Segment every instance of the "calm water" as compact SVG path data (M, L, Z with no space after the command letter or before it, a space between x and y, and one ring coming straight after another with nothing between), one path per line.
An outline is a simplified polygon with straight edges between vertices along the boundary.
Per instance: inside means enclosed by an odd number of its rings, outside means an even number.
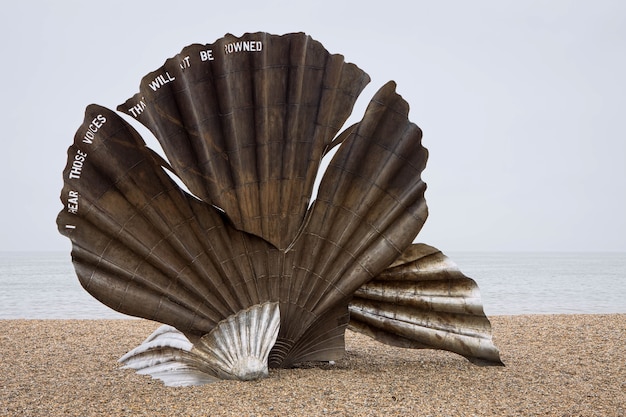
M486 315L540 314L549 313L626 313L626 253L449 253L450 258L456 262L464 274L475 279L480 287ZM0 319L27 318L128 318L98 302L82 289L75 275L68 253L0 253Z
M542 314L561 313L567 314L626 313L626 253L452 253L448 256L456 263L464 274L476 280L480 288L486 315Z

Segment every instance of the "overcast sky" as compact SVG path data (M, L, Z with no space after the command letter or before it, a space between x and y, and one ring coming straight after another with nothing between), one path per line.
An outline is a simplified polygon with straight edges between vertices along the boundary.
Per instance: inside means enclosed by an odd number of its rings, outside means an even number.
M626 1L611 1L352 1L153 1L20 1L4 7L0 19L1 82L0 119L2 128L3 162L0 166L4 187L2 203L0 250L69 250L71 243L57 232L55 219L62 206L59 198L67 150L90 102L114 109L137 91L141 78L191 43L212 43L225 34L264 31L276 34L303 31L319 41L332 53L340 53L367 72L373 78L357 105L353 121L357 121L374 92L388 80L396 80L399 92L411 105L410 118L424 130L423 143L431 153L425 173L430 216L417 240L451 251L626 251Z

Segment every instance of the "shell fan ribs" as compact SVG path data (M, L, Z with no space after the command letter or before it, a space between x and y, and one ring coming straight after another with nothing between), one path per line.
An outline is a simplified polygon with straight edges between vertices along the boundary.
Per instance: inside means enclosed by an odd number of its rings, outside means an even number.
M267 366L284 367L310 360L335 360L344 354L344 332L348 326L390 344L451 350L479 363L500 363L474 281L442 267L432 277L414 265L437 265L436 249L412 243L426 219L425 184L420 178L428 157L419 127L408 120L409 105L396 91L395 82L386 83L373 97L360 122L340 132L370 76L301 32L281 36L251 32L239 38L229 34L210 45L191 44L141 80L140 91L116 109L149 128L163 148L166 160L147 147L139 133L117 113L99 105L90 105L70 147L61 197L64 206L57 219L58 230L72 241L72 261L81 285L98 300L122 313L157 321L167 325L122 359L126 365L161 379L168 385L200 384L223 378L252 379L267 376ZM316 200L309 204L322 157L334 146L339 146L323 175ZM191 193L184 191L171 177L178 177Z

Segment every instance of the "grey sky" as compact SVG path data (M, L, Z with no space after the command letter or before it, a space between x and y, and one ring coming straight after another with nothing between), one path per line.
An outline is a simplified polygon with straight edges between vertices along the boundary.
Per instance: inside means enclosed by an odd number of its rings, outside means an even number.
M424 144L431 152L425 175L430 216L418 239L448 252L461 250L586 251L626 251L626 134L626 2L620 1L374 1L246 1L201 1L13 2L0 16L0 51L2 56L0 108L4 153L0 172L4 181L0 250L70 250L70 242L56 231L55 218L62 207L59 198L67 150L90 102L114 109L137 91L140 79L190 43L212 43L226 33L265 31L278 34L302 30L321 42L331 53L340 53L366 71L373 80L360 99L352 121L359 120L367 102L378 88L391 78L398 83L398 91L411 105L410 118L424 130Z

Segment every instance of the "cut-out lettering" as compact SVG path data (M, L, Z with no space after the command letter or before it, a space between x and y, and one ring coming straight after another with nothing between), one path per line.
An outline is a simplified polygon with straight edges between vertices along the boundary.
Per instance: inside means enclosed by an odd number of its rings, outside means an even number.
M68 194L67 206L68 212L72 213L73 214L78 214L78 201L79 195L77 191L71 190L70 190Z
M201 61L205 62L206 61L213 61L214 59L213 52L214 51L210 50L199 51Z
M78 149L72 162L72 166L69 175L69 179L79 179L82 171L87 155L88 154Z
M149 84L153 91L156 91L163 86L168 83L175 80L175 77L172 77L166 70L165 74L158 75L153 81L149 83Z
M136 105L135 105L128 109L132 116L136 118L143 112L147 105L146 104L143 97L142 98Z
M187 56L186 57L182 59L179 65L182 70L183 68L183 70L190 67L191 63L190 62L190 58L191 57Z
M263 45L261 41L254 41L240 41L229 43L224 45L224 49L226 54L230 54L240 52L259 52L263 49Z
M87 144L92 144L96 134L101 127L103 126L106 121L106 117L99 113L92 121L88 126L88 129L85 134L83 138L83 142Z

